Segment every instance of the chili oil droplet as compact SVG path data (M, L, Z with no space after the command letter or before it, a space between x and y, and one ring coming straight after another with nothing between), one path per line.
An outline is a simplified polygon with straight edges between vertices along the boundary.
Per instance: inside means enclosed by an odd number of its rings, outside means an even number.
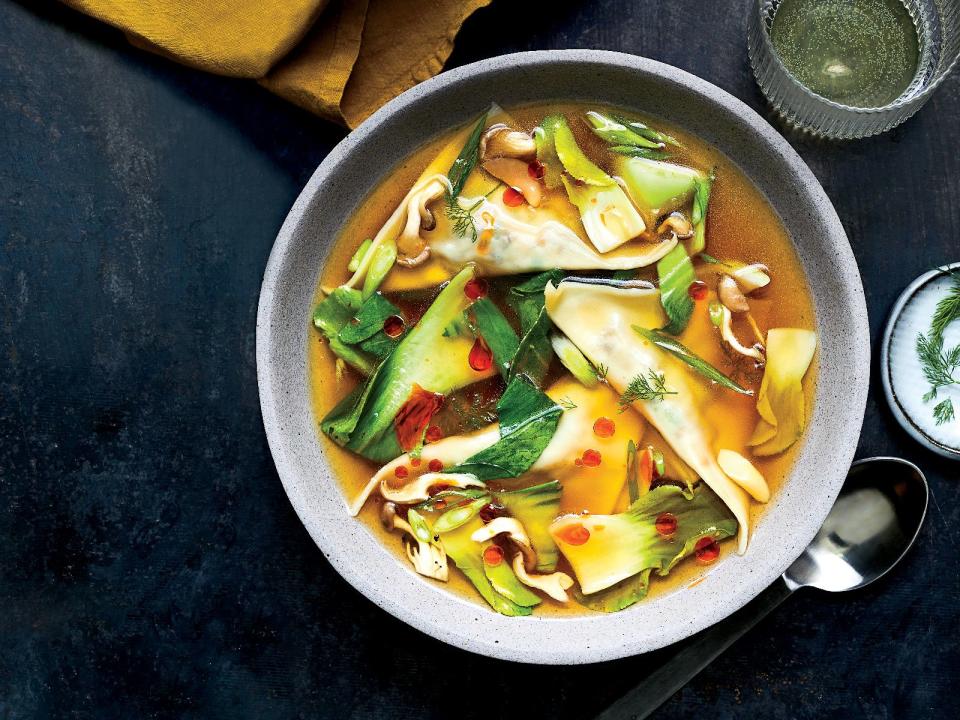
M664 512L657 516L655 523L655 528L658 534L664 537L670 537L675 533L679 522L674 514L668 512Z
M504 204L510 207L518 207L524 204L525 200L523 194L513 187L507 187L503 194L503 200Z
M491 351L482 337L477 337L474 344L469 353L468 360L470 367L477 372L482 372L487 370L492 366L493 360L493 356Z
M443 463L438 459L434 458L429 461L428 466L428 470L431 472L441 472L443 469Z
M593 431L595 435L601 438L608 438L614 436L616 428L615 422L609 418L603 417L599 417L595 422L593 426Z
M486 296L488 293L488 284L486 280L482 278L473 278L466 283L464 287L464 293L470 300L476 300Z
M694 301L700 301L706 298L708 293L708 288L705 282L697 280L692 282L688 288L688 294Z
M594 449L586 449L582 456L582 462L585 467L596 467L600 465L602 460L600 452Z
M499 546L491 545L484 550L483 555L483 559L486 564L490 566L497 566L503 561L503 551Z
M590 532L586 527L579 523L575 523L564 527L559 533L561 539L568 544L577 546L582 545L588 541L590 537Z
M719 557L720 551L719 545L715 539L708 537L704 537L697 542L695 550L696 560L701 564L709 564L713 562Z
M383 327L383 331L388 337L395 338L402 334L404 332L405 326L404 320L400 317L396 315L391 315L384 320Z

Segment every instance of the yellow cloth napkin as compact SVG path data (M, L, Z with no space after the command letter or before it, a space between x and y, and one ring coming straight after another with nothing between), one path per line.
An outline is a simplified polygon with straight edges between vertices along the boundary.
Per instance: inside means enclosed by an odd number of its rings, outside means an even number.
M280 0L63 0L75 8L123 30L133 44L206 71L231 76L254 78L269 90L313 112L353 127L400 92L440 71L453 48L454 37L465 19L492 0Z

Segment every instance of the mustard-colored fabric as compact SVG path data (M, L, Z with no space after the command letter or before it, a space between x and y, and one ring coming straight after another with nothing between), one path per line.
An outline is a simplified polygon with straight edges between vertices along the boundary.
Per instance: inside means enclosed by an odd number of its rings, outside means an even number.
M224 75L255 78L267 89L319 115L354 126L400 92L440 71L453 48L454 37L467 17L490 0L251 0L63 0L72 7L121 29L133 44L203 70Z

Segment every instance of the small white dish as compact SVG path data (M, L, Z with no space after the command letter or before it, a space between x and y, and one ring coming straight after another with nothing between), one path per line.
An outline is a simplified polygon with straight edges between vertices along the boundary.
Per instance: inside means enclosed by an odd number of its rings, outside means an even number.
M881 376L886 397L894 416L903 428L916 440L929 449L947 458L960 459L960 386L941 388L936 398L928 401L923 399L930 387L924 376L916 345L918 333L927 333L938 301L948 292L953 282L948 271L960 271L960 262L922 274L904 290L893 308L884 333L881 352ZM952 400L957 413L955 420L937 425L933 413L934 405L946 399ZM944 332L944 347L948 349L960 344L960 322L953 322Z

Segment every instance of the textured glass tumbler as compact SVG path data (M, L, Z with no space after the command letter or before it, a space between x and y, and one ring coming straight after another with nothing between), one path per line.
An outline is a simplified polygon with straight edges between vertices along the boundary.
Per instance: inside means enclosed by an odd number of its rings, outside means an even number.
M783 0L752 0L748 22L748 47L751 64L758 84L776 112L789 124L821 136L840 139L862 138L884 132L900 124L914 114L928 99L957 63L960 52L960 0L902 0L917 25L920 54L917 73L908 87L895 101L880 107L854 107L835 102L813 92L798 81L785 67L773 45L770 33L776 12Z

